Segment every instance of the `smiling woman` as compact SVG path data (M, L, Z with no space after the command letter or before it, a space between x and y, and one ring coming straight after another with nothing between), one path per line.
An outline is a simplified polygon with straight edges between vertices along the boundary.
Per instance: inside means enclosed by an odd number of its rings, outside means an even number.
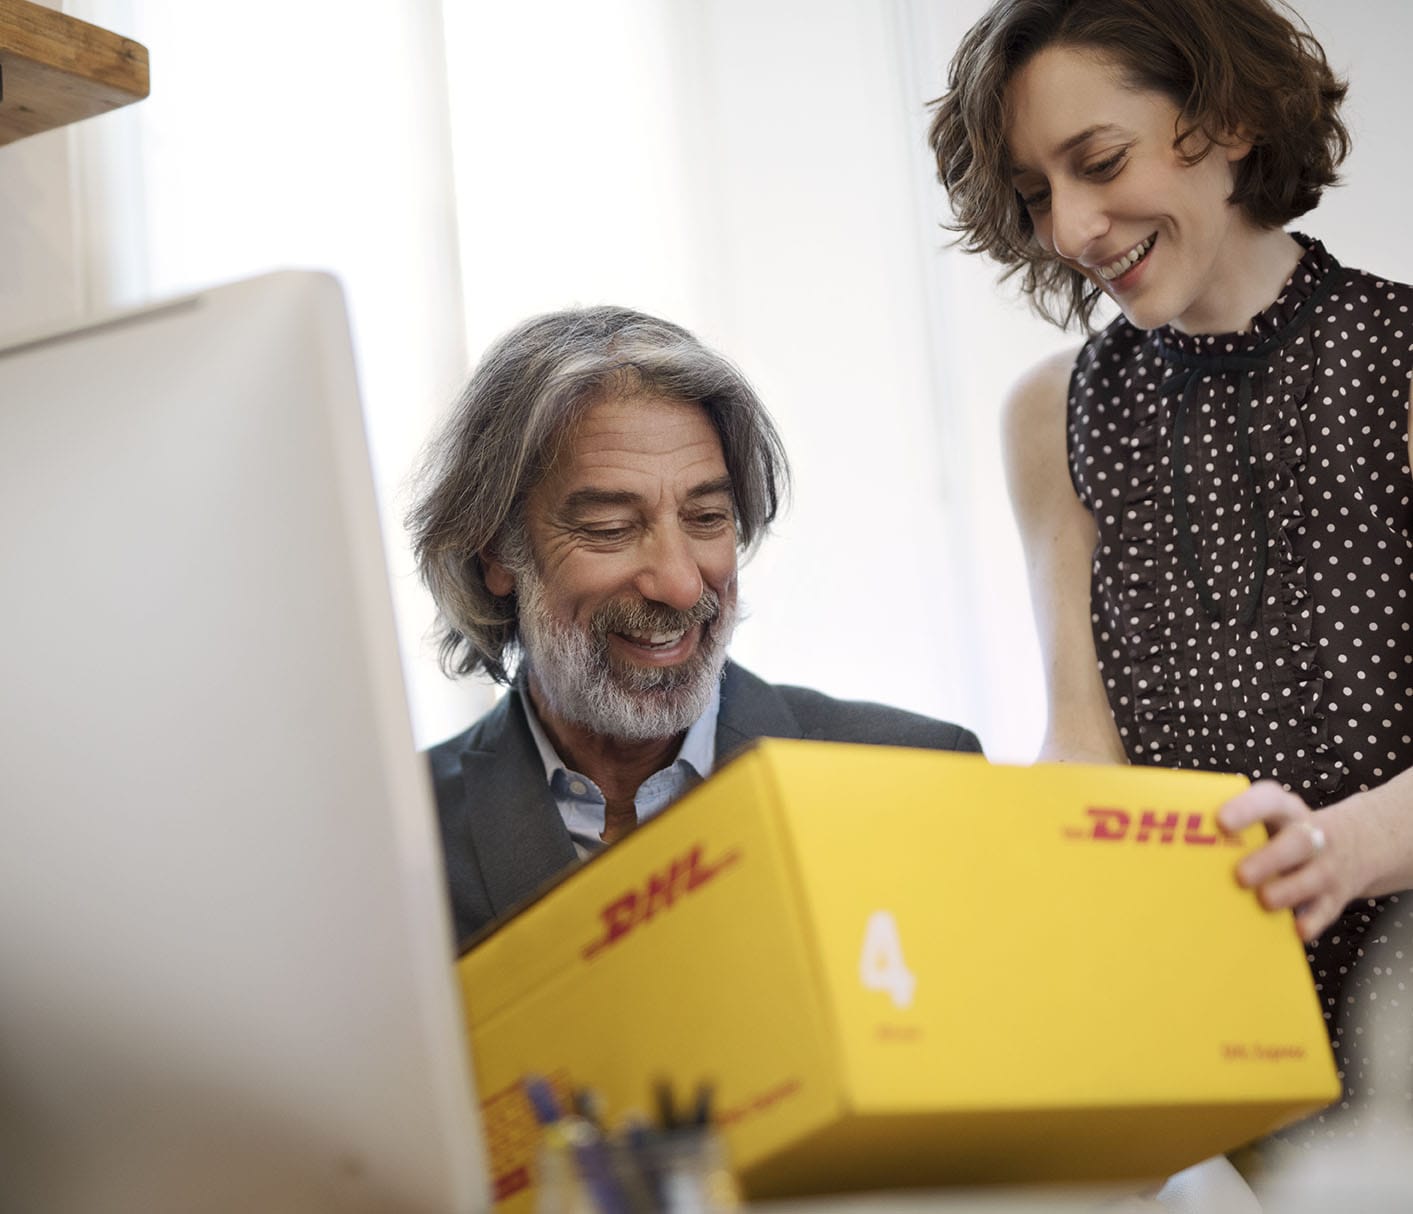
M1086 326L1105 296L1123 313L1073 353L1042 363L1015 388L1006 415L1008 478L1029 564L1048 681L1047 756L1238 772L1262 781L1222 810L1228 829L1264 822L1271 839L1235 873L1269 909L1296 913L1345 1085L1343 1107L1354 1119L1378 1083L1358 1044L1372 985L1363 950L1400 926L1413 873L1413 446L1410 425L1413 288L1342 266L1319 242L1283 228L1315 205L1349 148L1338 110L1346 91L1300 18L1273 0L999 0L961 42L930 132L965 247L996 257L1046 316Z

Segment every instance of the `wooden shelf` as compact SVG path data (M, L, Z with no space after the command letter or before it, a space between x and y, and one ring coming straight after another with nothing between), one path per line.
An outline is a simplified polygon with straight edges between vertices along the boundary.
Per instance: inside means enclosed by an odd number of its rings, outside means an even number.
M0 145L115 109L148 96L149 88L148 51L141 44L27 0L0 0Z

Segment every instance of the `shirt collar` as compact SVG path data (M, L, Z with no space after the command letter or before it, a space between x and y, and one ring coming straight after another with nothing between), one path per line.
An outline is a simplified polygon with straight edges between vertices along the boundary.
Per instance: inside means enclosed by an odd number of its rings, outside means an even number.
M714 683L710 699L704 711L688 730L673 762L685 762L699 778L704 779L711 774L715 758L715 734L720 705L721 682L718 678ZM549 739L534 707L527 686L522 685L520 697L526 719L544 768L547 783L552 783L556 773L561 771L571 774Z

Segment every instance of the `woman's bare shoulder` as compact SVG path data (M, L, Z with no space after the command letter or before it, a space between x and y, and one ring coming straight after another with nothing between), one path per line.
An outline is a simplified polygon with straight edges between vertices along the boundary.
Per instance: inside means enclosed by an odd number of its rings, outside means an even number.
M1004 424L1008 433L1018 426L1030 431L1038 423L1053 422L1056 417L1064 414L1070 380L1079 348L1075 347L1058 351L1033 364L1016 379L1007 394L1004 404Z
M1062 444L1069 384L1078 349L1072 348L1055 352L1029 367L1012 385L1003 403L1002 428L1005 447L1013 453L1024 447L1033 449L1036 445L1053 446L1057 438Z

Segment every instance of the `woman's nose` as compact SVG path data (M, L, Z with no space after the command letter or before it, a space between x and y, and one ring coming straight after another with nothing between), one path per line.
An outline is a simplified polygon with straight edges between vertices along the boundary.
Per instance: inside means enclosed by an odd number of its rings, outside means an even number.
M1092 245L1108 231L1108 217L1090 192L1080 189L1052 193L1050 217L1052 241L1056 255L1070 262L1082 262Z

